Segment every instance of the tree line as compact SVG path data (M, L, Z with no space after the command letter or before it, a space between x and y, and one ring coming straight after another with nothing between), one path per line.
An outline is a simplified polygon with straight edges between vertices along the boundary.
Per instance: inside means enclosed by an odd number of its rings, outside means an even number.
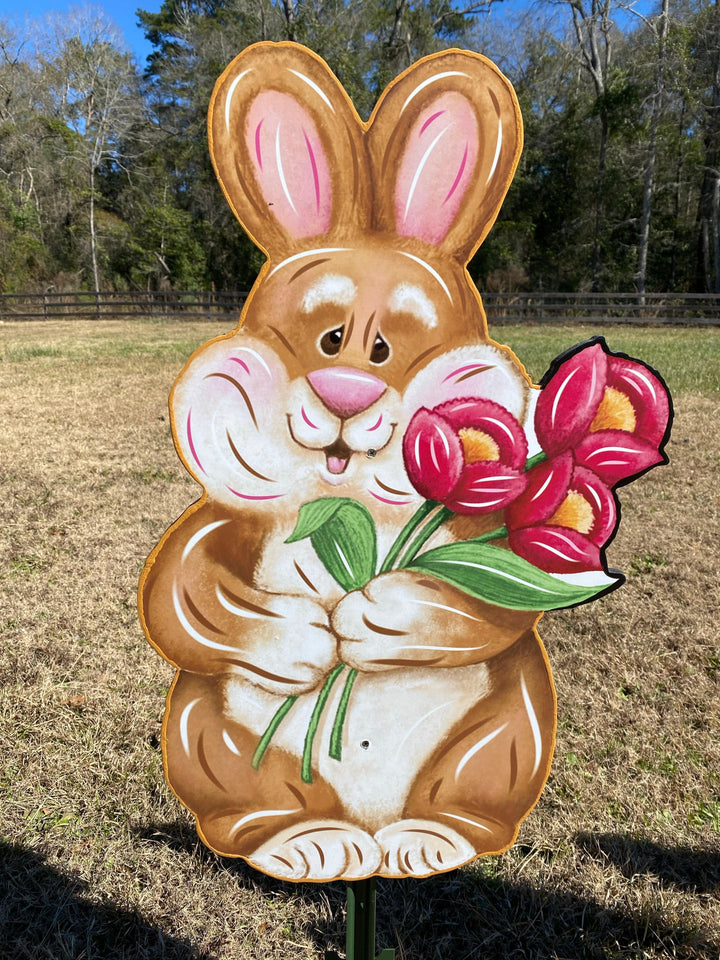
M512 21L498 16L499 0L164 0L158 11L137 11L152 52L142 69L127 51L112 24L89 7L20 28L0 21L0 293L67 290L245 289L251 284L263 258L238 228L216 183L207 151L205 117L214 82L233 56L254 41L291 39L308 45L327 60L365 119L386 83L420 56L454 45L479 51L495 61L515 85L525 122L525 148L518 172L496 224L469 268L483 290L495 291L543 289L561 291L720 292L720 0L661 0L653 10L635 0L539 0Z

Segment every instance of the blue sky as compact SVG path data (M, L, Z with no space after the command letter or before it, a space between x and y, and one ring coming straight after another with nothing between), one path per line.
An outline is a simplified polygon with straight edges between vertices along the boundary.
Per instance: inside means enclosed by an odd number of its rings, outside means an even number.
M33 19L42 17L47 13L54 12L64 14L71 8L76 9L86 7L103 12L107 18L113 21L120 30L129 49L135 56L141 66L152 49L149 43L145 40L143 31L137 24L136 10L139 8L151 10L159 10L162 0L135 0L128 2L121 0L107 0L100 2L85 4L70 0L26 0L20 9L9 0L0 0L0 18L7 19L15 23L22 23L25 16Z
M88 7L102 12L118 26L128 46L140 65L144 67L145 59L152 49L149 43L145 40L143 32L137 25L136 11L139 7L152 11L159 10L162 0L104 0L100 2L83 3L71 0L26 0L22 8L16 7L11 0L0 0L0 19L7 19L12 23L22 23L25 17L38 18L50 12L66 13L69 8L79 8ZM506 20L511 18L514 14L531 6L532 0L504 0L493 5L491 16L494 20ZM647 13L654 5L653 0L637 0L636 6Z
M69 8L81 8L86 6L101 11L118 26L129 48L136 58L140 66L144 65L145 59L152 49L149 43L145 40L143 31L137 24L136 9L140 8L152 11L159 10L162 0L132 0L128 2L121 0L84 3L74 0L25 0L23 7L19 9L9 0L0 0L0 18L6 18L13 22L22 23L24 17L39 18L50 12L66 13ZM493 6L492 18L504 18L511 12L528 6L531 0L505 0Z

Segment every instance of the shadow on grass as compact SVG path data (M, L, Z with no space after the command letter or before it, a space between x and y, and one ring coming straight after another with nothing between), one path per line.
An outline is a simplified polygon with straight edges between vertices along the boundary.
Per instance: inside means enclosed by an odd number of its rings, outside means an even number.
M596 859L605 859L612 862L629 880L641 874L656 877L664 884L691 893L720 893L720 850L710 851L685 847L667 848L650 841L616 834L590 835L581 833L576 839L578 846Z
M206 955L195 952L190 942L167 935L160 929L147 923L140 914L111 903L96 903L90 898L88 883L47 865L42 856L21 846L0 840L0 959L5 960L70 960L76 958L151 960L198 960Z
M704 960L720 956L720 942L713 931L675 926L653 908L610 909L603 898L581 898L566 890L544 889L524 882L508 882L492 875L492 860L479 862L477 868L444 874L421 880L377 880L377 951L393 946L398 960L569 960L673 956L687 960ZM615 864L627 877L647 872L656 875L664 886L687 892L712 893L718 890L720 864L709 853L691 849L666 849L652 843L615 835L580 835L575 840L582 854L592 860ZM181 822L154 826L141 833L142 839L166 843L202 859L216 860L217 869L231 871L242 886L251 886L266 893L290 893L311 905L322 898L331 904L334 920L323 927L313 920L304 932L316 944L318 960L329 947L345 954L344 918L345 884L284 883L260 873L241 860L218 857L201 846L191 825ZM543 852L552 860L552 851Z

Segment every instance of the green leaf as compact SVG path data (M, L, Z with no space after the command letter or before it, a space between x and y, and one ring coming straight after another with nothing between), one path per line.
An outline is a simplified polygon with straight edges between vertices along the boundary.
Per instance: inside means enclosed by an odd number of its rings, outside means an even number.
M377 540L375 524L369 511L364 505L350 498L319 498L300 507L296 528L286 542L291 543L309 537L319 558L333 578L347 591L363 588L375 574L377 566Z
M285 542L290 543L299 541L310 536L332 518L343 505L355 504L362 506L350 498L328 497L318 499L302 505L299 510L297 523L292 533Z
M610 577L600 570L589 575L583 583L569 581L549 574L508 550L483 542L466 541L438 547L415 558L408 568L431 574L486 602L509 609L542 611L572 606L594 598L620 584L623 579L621 575Z

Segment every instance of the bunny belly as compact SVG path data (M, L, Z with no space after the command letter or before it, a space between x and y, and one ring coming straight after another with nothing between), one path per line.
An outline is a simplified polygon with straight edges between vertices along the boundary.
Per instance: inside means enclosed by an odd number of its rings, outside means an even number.
M348 819L372 832L400 818L408 796L418 774L448 734L473 706L490 692L489 670L485 664L445 669L413 667L409 669L359 674L353 687L343 730L342 757L340 761L329 756L330 735L342 694L346 673L342 673L334 685L321 716L313 746L312 775L328 783L341 799ZM225 681L224 700L227 716L248 728L260 739L283 701L245 680L233 677ZM319 690L298 698L274 735L273 744L296 756L298 780L306 735Z

